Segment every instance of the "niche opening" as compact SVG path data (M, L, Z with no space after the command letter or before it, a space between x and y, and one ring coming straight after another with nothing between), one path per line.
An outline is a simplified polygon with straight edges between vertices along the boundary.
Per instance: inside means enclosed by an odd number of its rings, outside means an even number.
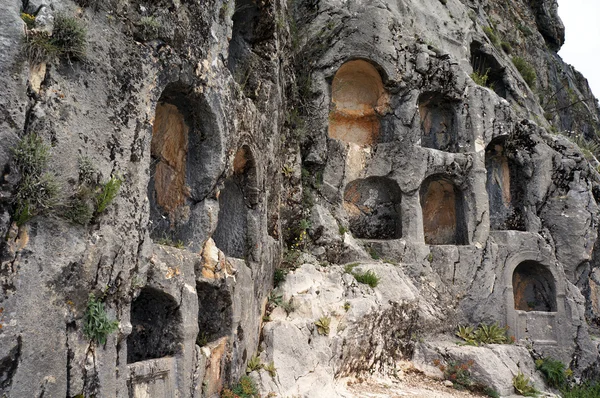
M483 45L477 41L473 41L470 46L471 58L471 63L474 73L477 73L482 76L487 74L487 81L486 86L490 88L502 98L506 98L507 94L506 86L504 80L505 69L493 55L488 53L483 50Z
M467 234L465 220L464 202L461 191L448 179L442 176L431 176L424 181L420 189L420 199L422 211L425 243L432 245L460 245L467 244Z
M198 318L199 332L197 342L201 345L227 335L231 333L232 321L232 299L229 291L216 285L206 282L197 282L196 287L198 298Z
M514 270L512 280L515 310L534 311L557 312L555 281L553 275L547 267L534 261L525 261L518 265Z
M212 237L217 247L230 257L243 258L247 255L248 249L247 237L248 233L248 211L258 203L259 191L257 184L256 163L249 147L244 145L235 155L233 163L234 174L225 180L224 186L219 195L219 210L217 227Z
M345 189L344 198L344 207L349 217L350 230L356 238L367 239L394 239L401 238L402 233L401 206L401 190L395 181L384 177L369 177L350 182Z
M182 340L182 319L178 304L172 296L158 290L146 287L142 290L140 294L131 304L131 317L132 331L127 340L127 362L131 363L174 355L179 351Z
M378 142L381 124L378 110L386 105L387 97L380 74L373 65L363 60L353 60L343 64L336 73L332 85L332 106L329 117L329 137L349 143L354 143L360 145L370 145Z
M498 137L490 142L485 151L485 163L487 174L486 188L488 193L490 214L490 226L492 230L525 230L521 206L523 194L521 186L518 182L522 177L518 175L517 167L507 155L506 150L506 137Z
M438 93L428 92L420 95L418 100L419 104L419 111L421 122L421 146L449 152L460 152L460 147L456 117L455 103Z

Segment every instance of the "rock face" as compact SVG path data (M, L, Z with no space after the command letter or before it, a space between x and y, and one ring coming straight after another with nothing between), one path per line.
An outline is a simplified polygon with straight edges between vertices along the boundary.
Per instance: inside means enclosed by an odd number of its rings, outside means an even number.
M9 397L41 396L156 397L215 397L239 380L253 355L277 368L277 379L264 370L252 374L264 392L315 397L341 394L337 379L368 372L393 373L398 361L414 358L424 370L436 359L474 359L481 379L507 395L518 364L533 375L531 360L522 346L459 350L441 336L453 332L457 324L496 323L509 325L519 343L569 364L579 377L598 377L600 366L594 335L600 327L600 281L597 238L599 178L594 157L557 132L576 131L581 144L596 135L600 112L585 79L556 55L565 35L553 1L512 0L505 2L459 0L339 1L229 0L154 2L118 0L108 2L56 0L17 3L0 0L0 83L0 168L0 394ZM374 272L380 279L375 290L359 283L338 264L347 264L356 273ZM268 303L275 269L298 266ZM503 378L493 385L486 357L503 364ZM85 27L85 55L59 39L82 39ZM270 307L279 293L292 311ZM91 337L105 329L107 339Z

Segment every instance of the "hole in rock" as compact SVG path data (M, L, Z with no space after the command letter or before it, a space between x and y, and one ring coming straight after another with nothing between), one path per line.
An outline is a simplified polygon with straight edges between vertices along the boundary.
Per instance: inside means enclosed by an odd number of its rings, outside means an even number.
M131 317L132 331L127 340L127 362L132 363L145 360L170 356L178 353L182 337L181 324L182 320L178 304L172 296L152 288L144 288L131 305Z
M248 250L247 236L248 232L248 210L258 203L259 190L257 186L256 164L253 156L248 146L243 146L235 155L233 163L234 174L225 180L224 186L219 195L219 204L218 223L213 238L218 248L224 252L228 257L244 258Z
M488 53L483 50L483 45L477 41L473 41L470 46L471 58L471 63L474 73L477 73L481 76L487 75L487 81L486 86L490 88L502 98L506 98L507 92L504 80L505 69L493 55Z
M515 309L526 311L538 311L555 312L557 308L556 299L556 291L554 277L547 267L534 261L525 261L518 265L514 270L512 279Z
M419 95L419 111L421 122L421 146L451 152L460 152L461 148L457 131L458 129L456 119L456 102L450 100L441 94L437 93L428 92Z
M518 169L516 166L506 154L506 137L498 137L490 142L485 151L485 163L487 174L486 188L488 193L490 214L490 226L492 230L525 230L521 207L523 193L519 181Z
M440 176L431 176L424 181L420 190L420 196L423 218L423 225L426 244L436 245L467 244L467 235L466 231L464 206L462 194L454 184L447 178Z
M350 182L346 187L344 194L344 207L349 217L350 230L355 237L365 239L396 239L401 237L402 233L401 224L401 190L395 181L384 177L369 177Z
M243 61L252 55L252 46L255 41L255 28L260 17L260 11L255 0L236 0L234 13L232 17L233 23L232 34L232 38L229 44L228 63L228 68L234 77L240 74L250 73L244 70Z
M332 103L329 118L329 137L349 143L354 143L360 145L370 145L377 142L380 134L380 119L378 110L386 106L388 99L380 74L373 65L363 60L353 60L343 64L336 73L332 83Z
M196 286L198 298L198 323L199 329L198 340L203 340L202 344L213 341L219 338L230 334L232 325L232 299L229 291L216 285L205 282L197 282Z

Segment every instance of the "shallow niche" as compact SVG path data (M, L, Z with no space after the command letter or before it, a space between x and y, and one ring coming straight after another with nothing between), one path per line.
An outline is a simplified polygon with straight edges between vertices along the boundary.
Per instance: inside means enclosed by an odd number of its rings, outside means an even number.
M217 228L212 236L218 248L229 257L243 258L247 255L248 249L247 237L248 233L248 212L258 204L259 190L257 184L256 162L249 146L243 146L235 155L233 163L233 174L225 180L224 186L219 195L219 208Z
M426 244L437 245L463 245L468 243L466 230L465 219L464 202L462 192L447 178L443 176L431 176L424 181L420 190L420 198L422 211L424 235Z
M518 265L514 270L512 280L515 309L525 311L536 311L557 312L556 293L556 287L553 275L547 267L535 261L525 261Z
M255 40L255 28L260 15L260 11L255 0L235 0L235 12L232 17L233 24L231 40L229 44L228 63L228 68L235 77L245 77L237 75L247 73L244 69L244 60L248 57L252 55L252 47Z
M214 341L221 337L231 334L233 308L231 294L223 287L207 282L197 282L196 287L198 298L198 320L199 332L197 340L197 344L202 346L209 342Z
M329 137L349 143L354 143L360 145L370 145L378 142L381 126L379 111L386 106L388 99L380 74L374 66L365 60L355 60L344 63L335 74L332 84L332 104L329 119Z
M490 142L485 151L485 163L487 174L486 188L488 194L490 214L490 228L493 230L525 230L521 207L523 192L519 179L520 177L517 172L517 168L506 154L506 137L498 137Z
M504 81L505 68L500 63L493 55L483 51L483 46L480 42L474 41L470 44L471 59L470 59L473 72L483 76L487 76L485 85L491 89L502 98L506 98L507 94L507 90Z
M148 187L148 196L150 203L150 234L153 239L179 239L178 233L181 226L189 221L190 214L189 201L191 194L187 179L189 165L197 163L200 156L196 151L189 151L189 147L196 147L201 136L199 115L201 106L198 99L192 95L190 87L177 83L171 83L164 90L156 106L154 121L152 129L150 179Z
M131 308L131 317L132 331L127 340L127 363L133 363L146 360L166 357L176 355L183 340L182 335L182 319L178 304L173 297L156 289L145 287L132 303Z
M401 202L401 190L395 181L384 177L370 177L350 182L346 187L344 194L344 207L349 217L350 230L354 237L364 239L396 239L402 237Z
M420 95L418 100L419 104L418 108L421 122L421 146L449 152L460 152L462 148L459 139L456 115L457 102L449 99L441 93L428 92ZM470 143L464 143L462 146L470 146Z

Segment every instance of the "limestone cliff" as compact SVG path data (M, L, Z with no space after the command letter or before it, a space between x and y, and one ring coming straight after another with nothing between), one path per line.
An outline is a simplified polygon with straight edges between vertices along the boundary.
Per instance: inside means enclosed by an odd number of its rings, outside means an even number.
M216 397L248 371L265 395L345 396L336 382L343 377L368 373L392 374L400 360L411 360L428 373L434 360L474 359L480 379L504 395L512 392L511 379L520 368L535 377L531 356L553 356L572 368L577 377L592 378L600 374L597 338L600 322L600 272L597 251L599 181L593 143L600 125L600 109L584 78L556 54L565 38L554 0L398 0L394 1L338 0L109 0L0 0L0 168L0 393L8 397ZM458 324L508 324L518 346L458 350L448 340ZM258 359L276 366L278 377L245 365ZM374 288L358 283L355 276L372 272L380 279ZM490 366L503 363L502 377L490 378Z

